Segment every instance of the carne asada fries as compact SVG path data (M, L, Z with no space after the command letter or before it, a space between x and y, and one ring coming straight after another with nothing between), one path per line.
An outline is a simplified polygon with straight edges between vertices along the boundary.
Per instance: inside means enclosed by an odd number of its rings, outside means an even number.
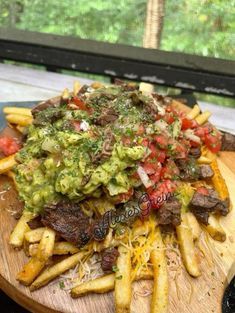
M197 104L187 113L183 112L179 102L155 93L153 86L145 83L125 83L118 80L115 85L105 86L100 83L93 83L89 86L82 86L76 81L72 93L66 88L60 96L40 103L32 109L13 107L5 107L3 111L8 122L24 136L21 142L9 137L0 138L0 151L5 157L0 160L0 174L7 174L13 179L20 198L24 202L25 208L10 237L9 243L16 248L22 248L29 260L15 278L22 284L28 286L33 291L46 285L57 277L74 299L92 293L104 293L114 290L116 313L130 312L133 281L144 279L153 279L153 292L151 302L151 313L167 313L169 290L167 253L168 247L167 238L174 240L175 245L174 250L180 251L183 263L188 273L195 278L201 276L201 270L197 255L197 251L202 231L207 232L213 239L223 242L227 237L218 220L229 213L230 205L228 189L217 164L216 155L221 149L222 135L208 120L211 115L210 111L202 112ZM56 264L54 254L59 258ZM171 236L165 235L170 231Z

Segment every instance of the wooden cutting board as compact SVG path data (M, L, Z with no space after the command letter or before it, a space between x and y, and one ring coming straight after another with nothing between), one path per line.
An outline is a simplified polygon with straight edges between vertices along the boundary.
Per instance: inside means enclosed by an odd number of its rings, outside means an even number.
M202 235L199 242L200 249L197 249L197 254L202 274L198 279L191 278L186 272L182 264L179 252L175 251L167 251L169 272L169 282L170 286L169 297L169 313L221 313L221 301L227 282L235 273L235 210L232 210L229 215L221 219L221 223L226 231L227 235L227 240L223 243L216 242L204 233ZM16 251L8 244L10 233L16 223L15 219L11 216L11 212L18 205L17 194L13 187L3 195L4 200L0 200L0 288L4 291L17 302L32 312L42 313L53 312L78 313L76 312L87 313L95 312L110 313L115 312L113 296L112 292L100 295L96 294L90 295L77 299L72 299L67 291L61 290L57 279L47 286L31 293L28 288L21 285L15 279L17 273L21 270L27 259L23 251ZM232 203L235 207L235 153L229 152L222 152L219 158L219 166L228 186ZM152 281L142 281L133 284L133 295L132 299L131 312L140 313L146 313L150 312L150 305L151 295L145 297L141 296L145 291L151 290ZM0 176L0 192L3 188L3 184L10 181L8 177L4 176Z

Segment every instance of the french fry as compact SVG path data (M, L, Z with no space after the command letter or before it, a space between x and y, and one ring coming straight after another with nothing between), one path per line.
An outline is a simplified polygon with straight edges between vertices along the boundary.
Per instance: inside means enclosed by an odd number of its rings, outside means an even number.
M68 88L65 88L62 93L62 99L65 100L69 99L70 95Z
M211 159L207 157L202 155L203 156L200 156L197 160L198 163L201 164L209 164L213 161Z
M62 242L55 242L53 251L53 255L59 255L74 254L80 251L79 250L79 249L71 243L64 241ZM35 256L37 253L38 248L39 244L35 243L29 245L28 250L29 256Z
M211 112L210 111L206 111L196 117L195 119L199 125L202 125L207 122L210 116L211 116Z
M15 158L15 154L14 154L12 155L11 155L2 159L0 159L0 174L6 173L7 172L13 168L16 163Z
M31 124L32 122L32 118L28 116L22 115L12 114L8 114L10 115L6 115L6 119L9 123L13 124L17 124L21 126L26 126Z
M23 126L17 125L16 128L19 132L23 134L25 129L25 127Z
M188 223L187 217L185 213L182 213L181 218L182 220L180 225L176 227L177 238L178 238L181 253L183 261L184 264L188 272L191 276L196 277L200 276L200 272L195 253L195 249L194 244L192 231Z
M7 106L3 108L3 112L6 114L16 114L32 117L31 109L27 108L19 107L7 107Z
M30 243L36 243L40 241L44 232L46 228L45 227L42 227L32 230L31 231L29 227L29 231L26 232L24 236L26 241L28 241Z
M156 228L155 235L155 240L153 245L153 249L150 255L150 260L153 266L154 283L152 300L151 303L151 308L150 313L166 313L168 306L168 288L169 290L168 282L167 265L165 253L164 246L159 228Z
M28 263L26 263L22 270L22 271L17 274L16 279L21 283L26 286L30 285L39 274L42 270L45 265L45 262L40 260L35 257L34 257L30 259Z
M10 238L9 242L13 247L18 248L22 246L24 238L25 233L30 229L27 223L28 222L35 217L35 214L31 212L25 211L24 212L18 221L15 227L10 236Z
M194 105L193 109L187 114L187 118L190 119L195 119L200 113L200 107L198 105Z
M24 285L30 285L40 273L46 264L47 260L50 258L53 252L55 237L55 232L49 228L45 228L45 229L40 242L38 246L37 253L37 254L28 261L23 268L17 275L17 280Z
M105 293L113 290L115 285L115 274L109 274L93 280L85 282L75 287L71 290L71 295L73 298L77 298L84 295L92 293ZM135 281L144 280L148 280L153 278L153 274L152 270L147 270L149 271L144 271L139 274L136 275Z
M203 226L205 230L209 233L212 238L217 241L224 242L226 239L226 234L224 230L220 224L218 219L216 216L212 215L210 215L208 221L209 225L205 225Z
M77 265L82 259L85 255L86 253L87 252L83 251L69 257L58 263L45 270L33 283L30 287L30 290L33 291L45 285L58 276Z
M212 183L214 187L218 193L221 199L224 200L229 199L229 194L227 186L225 181L221 174L221 173L218 166L217 160L216 159L211 162L211 168L213 169L214 173L213 177L211 179Z
M91 85L92 88L97 89L104 87L104 85L100 82L93 82Z
M149 231L150 231L151 223L149 221L145 221L143 224L137 227L134 227L132 231L132 237L135 238L137 236L148 235Z
M73 87L73 95L76 96L77 96L79 89L80 91L81 85L78 81L75 81Z
M67 242L63 241L65 242L56 242L54 246L53 253L53 255L59 255L70 254L74 254L80 251L79 250L79 249L71 243Z
M202 230L196 218L192 212L187 212L186 214L188 222L189 227L190 226L192 233L193 239L194 241L199 239L199 238L201 234Z
M144 93L150 94L154 92L154 85L152 84L141 82L139 85L139 90L143 92Z
M55 231L51 229L47 228L46 228L43 234L38 247L36 256L38 260L42 261L46 261L52 256L54 247L55 239Z
M115 301L116 313L119 313L130 312L131 296L131 254L130 250L123 246L119 246L119 256L117 260L117 266L118 270L115 274L115 292L114 290Z

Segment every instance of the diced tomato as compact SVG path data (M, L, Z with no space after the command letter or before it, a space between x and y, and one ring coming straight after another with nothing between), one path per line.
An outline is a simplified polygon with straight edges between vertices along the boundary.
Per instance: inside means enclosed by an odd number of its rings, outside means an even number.
M158 150L157 150L156 146L152 143L149 144L149 150L150 148L151 152L149 156L151 158L155 158L157 155Z
M157 162L151 163L153 162L145 162L145 163L141 165L144 169L147 174L150 175L154 174L157 168Z
M73 121L73 124L75 131L80 132L81 130L81 126L80 128L81 123L78 121Z
M154 138L155 141L161 149L167 149L169 139L168 141L168 139L166 135L160 134L162 135L155 135Z
M194 141L190 141L190 146L193 147L200 147L201 145L202 144Z
M175 120L175 118L173 114L174 113L167 113L161 118L166 122L167 122L168 125L172 124Z
M175 190L176 188L176 184L170 180L166 180L157 184L157 186L153 191L152 189L148 190L148 194L151 202L151 208L156 209L160 207Z
M189 119L185 117L181 119L182 123L181 129L183 130L196 128L198 125L196 121L192 119Z
M143 138L142 143L141 141L141 145L145 146L143 147L148 147L149 145L149 139L147 138Z
M166 179L170 179L174 178L179 175L179 170L174 161L170 159L168 159L166 164L162 169L161 174L161 178Z
M207 188L203 187L199 187L198 189L197 187L197 192L198 192L204 195L209 195L209 192Z
M161 173L162 167L161 163L158 162L157 165L157 167L154 173L151 175L149 177L153 184L155 184L159 182L161 177Z
M175 155L177 158L178 159L183 159L187 157L187 152L188 154L187 147L186 145L181 143L182 142L175 142L174 149Z
M162 150L158 150L157 155L156 157L158 162L163 163L165 160L166 156L166 152Z
M221 141L221 134L217 131L212 131L214 132L205 135L205 144L209 150L214 153L218 153L220 151L222 142Z
M13 154L17 152L21 147L19 143L13 138L9 136L5 136L0 138L0 149L6 157Z
M92 113L91 112L91 108L90 108L86 105L84 101L83 101L77 97L73 97L71 100L71 103L74 103L77 107L78 109Z

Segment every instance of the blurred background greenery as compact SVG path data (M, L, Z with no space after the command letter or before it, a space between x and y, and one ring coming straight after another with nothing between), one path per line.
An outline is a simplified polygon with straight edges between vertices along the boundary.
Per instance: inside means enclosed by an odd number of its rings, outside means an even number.
M235 60L235 0L118 0L95 0L91 1L83 0L0 0L0 26L15 28L26 30L63 35L70 35L82 38L138 46L143 46L147 48L156 48L168 51L176 51L193 54ZM203 99L225 105L235 105L233 99L211 96L198 95Z

